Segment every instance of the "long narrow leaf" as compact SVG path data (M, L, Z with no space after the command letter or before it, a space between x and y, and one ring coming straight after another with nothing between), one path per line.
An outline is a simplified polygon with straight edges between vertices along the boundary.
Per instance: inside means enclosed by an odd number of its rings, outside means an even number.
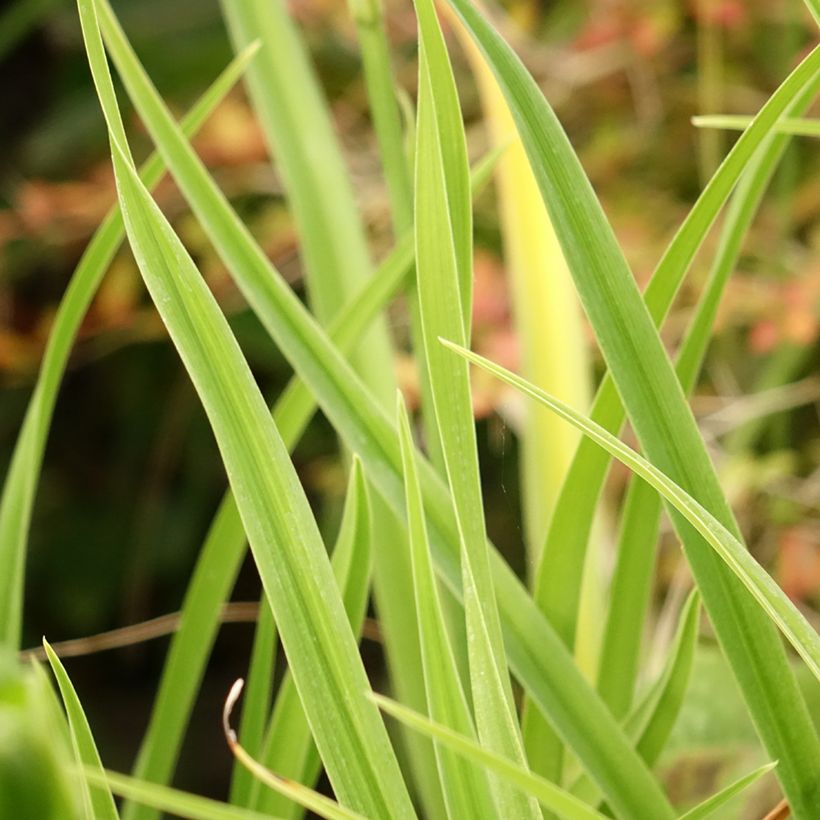
M451 15L475 77L487 126L495 145L510 144L495 174L506 273L509 278L522 376L575 406L586 407L590 400L590 365L579 302L557 238L545 208L506 102L487 62L455 16ZM546 534L549 517L581 436L562 428L554 415L532 404L524 409L519 450L524 535L531 562L536 565ZM527 750L532 764L535 749Z
M58 391L77 332L104 275L124 237L124 227L117 206L106 216L81 257L58 308L46 347L40 370L5 480L0 505L0 643L17 648L20 640L23 579L26 547L38 477ZM258 49L255 42L237 56L207 90L181 122L180 129L188 137L195 134L239 78ZM141 176L148 189L154 188L166 170L159 154L153 154L141 169Z
M130 800L157 810L166 812L191 820L273 820L273 816L226 804L222 802L156 784L106 770L102 775L97 770L86 768L83 773L92 788L112 791Z
M368 280L372 270L362 222L328 109L307 49L285 0L222 0L221 7L237 51L257 38L264 43L258 64L248 74L249 92L271 154L282 177L298 230L309 301L320 323L326 326L360 285ZM423 708L423 689L406 550L387 548L404 537L393 515L374 493L374 525L379 534L374 559L374 598L383 637L391 683L400 697ZM353 352L352 364L383 407L390 412L395 386L392 347L383 319L374 322ZM429 809L438 809L440 800L423 776L436 774L430 769L430 747L413 743L411 750Z
M739 115L707 115L692 117L692 124L701 128L712 128L744 131L752 121L752 117ZM820 120L795 117L784 117L777 122L775 126L776 132L798 136L820 137Z
M411 431L403 399L398 399L398 425L404 474L409 538L420 642L429 714L434 720L463 735L474 738L475 731L448 635L429 552L429 545ZM468 816L478 818L494 816L491 794L486 778L473 766L436 744L435 749L444 797L449 817Z
M777 125L778 118L801 93L815 94L820 84L817 68L818 58L815 54L812 59L807 59L787 78L754 119L753 125L742 135L694 205L661 259L644 295L645 302L656 325L660 325L698 248L754 152ZM551 522L535 586L539 603L568 642L573 642L581 575L590 528L598 496L603 484L610 458L589 442L582 441L565 482ZM612 432L617 432L626 417L612 378L605 377L590 412L591 417Z
M705 801L691 809L681 816L680 820L703 820L711 816L728 802L777 766L776 762L764 765L742 777Z
M638 706L626 720L627 733L637 738L637 749L649 765L655 765L659 759L682 708L690 680L696 653L701 610L699 593L695 589L689 596L680 614L678 627L662 673Z
M91 767L99 773L103 772L102 763L86 716L78 696L61 662L48 643L44 638L43 646L59 688L68 719L75 758L78 765ZM91 791L88 820L116 820L119 816L110 790L102 788ZM87 792L87 787L83 780L83 787Z
M483 745L526 766L514 707L488 557L468 368L441 349L436 340L441 334L465 342L469 337L468 318L471 313L471 286L465 294L465 278L471 278L472 240L469 221L462 218L465 201L468 207L466 157L445 156L445 147L465 142L449 59L431 0L420 0L416 4L420 35L419 90L416 152L415 206L416 264L424 344L438 428L460 536L470 682L477 730ZM522 793L495 779L492 787L501 816L539 816L537 804L522 799Z
M207 659L219 625L219 612L232 587L246 548L245 531L230 490L223 500L211 525L183 602L179 628L173 637L149 724L138 755L135 772L138 777L160 783L169 782ZM329 329L330 336L340 351L346 352L394 294L412 269L413 237L407 233L380 266L371 283L364 285L333 321ZM274 421L289 449L298 441L315 409L316 402L304 384L294 377L277 401L273 411ZM498 155L496 151L477 164L473 176L473 190L478 191L488 181ZM122 813L131 820L136 816L146 819L154 815L144 807L135 807Z
M371 515L369 507L367 487L359 460L354 457L341 525L332 554L331 563L337 584L342 593L345 609L355 637L360 635L365 613L369 588L371 564ZM321 764L291 672L287 671L279 689L259 759L264 766L281 776L311 786L320 774ZM265 788L258 780L251 794L251 808L292 818L299 807L280 792Z
M413 203L412 181L407 157L404 150L401 117L392 74L389 44L385 27L383 3L379 0L347 0L351 16L356 26L362 57L362 67L367 90L368 102L379 147L379 151L390 200L392 220L397 236L412 227L413 217Z
M682 609L675 637L660 676L624 721L624 728L645 761L650 765L655 765L680 713L688 686L694 661L701 608L699 592L693 590ZM592 804L600 802L601 794L587 774L582 774L570 788L573 794Z

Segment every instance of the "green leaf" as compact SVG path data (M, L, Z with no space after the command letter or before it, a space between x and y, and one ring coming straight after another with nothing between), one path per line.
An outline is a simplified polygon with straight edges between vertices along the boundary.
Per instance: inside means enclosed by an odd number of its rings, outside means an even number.
M645 301L654 322L658 327L666 314L696 252L754 152L775 127L779 117L800 94L814 95L820 85L816 56L800 65L779 88L754 119L753 125L740 137L689 213L664 254L644 294ZM570 645L574 638L580 581L591 523L609 463L607 455L589 442L582 441L563 486L550 527L535 585L537 600ZM607 376L602 382L590 413L593 419L612 432L617 432L626 417L613 380ZM531 104L541 107L536 99L537 89L530 89ZM618 257L610 242L610 253ZM580 188L589 188L585 179ZM522 81L521 70L515 74Z
M271 820L271 815L263 814L171 788L110 771L101 774L93 769L86 768L84 774L87 781L94 788L108 791L109 789L131 801L191 820Z
M472 214L466 142L456 86L446 47L432 0L414 0L419 31L420 60L419 64L420 78L426 72L432 85L430 103L435 111L435 126L437 130L443 188L450 225L450 237L456 270L458 295L465 336L469 340L472 314ZM418 153L419 137L417 133L415 168L417 201L420 173L418 167ZM421 119L421 103L419 99L417 120ZM419 95L425 91L420 84ZM416 204L416 220L419 208ZM421 126L417 121L417 132Z
M372 694L372 699L386 712L407 725L433 738L458 754L503 778L518 789L539 801L543 807L568 820L597 820L606 816L601 814L559 787L529 771L525 768L477 744L474 740L423 716L383 696Z
M697 645L700 611L700 597L697 590L692 590L682 610L674 639L661 674L624 721L624 728L645 761L650 765L655 765L679 716L689 684ZM585 773L579 777L571 787L571 793L591 804L600 802L601 792Z
M87 766L100 773L104 771L92 732L78 696L61 662L47 641L43 638L43 646L59 688L68 719L75 758L78 766ZM86 805L86 816L91 820L116 820L119 816L111 792L104 788L96 789L89 795L87 787L83 780L84 796L89 801Z
M316 524L285 449L227 325L183 249L157 211L151 212L148 194L138 188L114 142L121 196L142 222L126 223L140 268L206 408L231 479L233 490L301 698L310 717L314 734L330 778L341 799L375 816L410 816L414 815L383 727L361 703L368 684ZM174 273L182 273L182 283L174 282Z
M751 117L739 115L706 115L692 117L692 124L700 128L709 128L744 131L752 121ZM776 122L775 129L778 133L800 136L820 137L820 120L795 117L785 117Z
M431 559L410 423L403 400L398 396L398 425L405 485L409 538L420 642L428 707L431 717L439 723L469 738L475 738L475 731L448 635ZM487 779L468 762L435 743L436 756L448 817L468 816L478 818L496 816Z
M661 504L658 494L638 478L631 482L623 509L617 551L618 556L611 586L610 599L599 668L598 689L617 717L625 713L631 701L650 590L657 534L660 522ZM717 252L705 286L677 356L676 373L687 396L694 388L709 342L723 291L736 265L744 239L767 186L790 140L786 135L774 134L769 136L752 159L731 200L721 231ZM810 86L788 107L788 114L803 113L814 99L814 91Z
M764 775L771 771L777 766L777 761L762 766L742 777L719 792L681 816L680 820L703 820L711 816L733 798L751 785Z
M38 664L32 664L29 668L21 667L13 653L0 649L0 788L0 817L18 820L74 820L90 813L90 796L69 779L72 759L67 722L48 677Z
M469 336L467 317L471 315L471 290L464 294L465 255L471 279L472 237L458 215L470 198L460 179L466 176L466 161L454 165L454 158L445 155L445 146L465 140L449 61L431 0L418 0L417 7L420 36L415 195L416 264L424 346L440 440L460 537L470 682L478 736L489 749L526 765L513 700L488 557L468 368L441 349L436 340L441 335L465 341ZM494 779L493 790L499 814L512 817L539 816L538 806L502 782Z
M370 112L379 146L379 152L390 199L392 219L396 236L412 228L413 217L412 210L413 195L410 169L404 149L401 115L391 67L390 46L385 28L384 14L381 0L347 0L350 14L356 26L361 52L363 73L365 81Z
M618 390L611 389L610 407L616 407L619 392L644 451L654 464L716 515L724 526L736 526L699 432L655 327L679 285L681 277L655 276L647 290L645 303L588 180L562 129L535 82L509 47L467 0L450 1L493 67L509 103L582 302ZM747 592L695 529L676 512L671 515L724 652L729 658L769 756L779 759L778 775L795 814L810 815L811 797L820 769L820 745L778 635ZM733 148L702 196L710 205L694 209L665 253L664 269L683 273L699 245L699 238L711 222L710 213L724 201L751 154L786 107L806 85L820 85L820 50L818 46L795 68ZM594 492L594 481L578 490L585 497ZM819 762L807 767L806 760Z
M442 340L442 344L466 359L478 365L526 395L542 403L577 428L657 490L703 537L750 592L766 615L774 622L820 681L820 637L792 602L737 538L713 515L669 477L603 428L575 411L562 402L496 364L455 344Z
M370 580L371 560L371 519L367 487L359 460L354 456L341 524L332 554L331 563L338 588L341 589L346 612L355 636L360 636L365 614ZM321 764L301 702L291 674L287 671L279 688L260 757L261 763L281 776L309 785L315 782L321 770ZM251 794L251 807L269 813L293 817L297 806L282 793L263 788L258 780Z
M260 602L259 615L255 629L248 674L239 727L239 737L243 746L253 757L259 754L263 741L266 722L271 702L276 651L277 631L272 612L264 595ZM229 800L232 804L249 807L253 781L252 774L236 760L232 773Z
M650 766L658 761L680 713L690 681L698 640L698 633L701 610L699 593L695 589L689 596L681 612L675 637L662 673L638 706L626 720L627 733L637 738L637 749Z
M495 176L496 203L520 366L521 375L577 407L586 409L591 399L591 368L589 345L578 298L572 280L503 93L485 59L454 14L448 16L469 63L482 106L484 126L495 144L510 144ZM562 482L582 437L543 408L528 403L517 425L518 451L523 535L529 566L537 566L551 514ZM591 653L582 649L580 640L575 654L582 669L589 665ZM540 769L536 749L527 750L532 769ZM596 642L591 634L590 646Z
M19 647L25 554L37 483L49 428L59 388L77 332L102 278L124 237L124 227L116 205L106 216L89 243L74 272L55 316L34 390L17 440L0 501L0 644ZM258 49L255 42L237 56L206 91L180 123L180 130L189 137L196 133L239 78ZM141 177L149 190L157 184L165 172L164 164L159 154L152 154L141 170Z

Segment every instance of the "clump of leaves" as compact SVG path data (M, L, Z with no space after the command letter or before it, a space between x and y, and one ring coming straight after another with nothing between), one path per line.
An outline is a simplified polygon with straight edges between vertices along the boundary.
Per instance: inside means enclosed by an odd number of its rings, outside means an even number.
M18 649L27 534L49 421L72 339L119 242L125 234L151 297L207 414L230 484L202 549L169 653L152 718L132 778L105 772L78 698L55 652L45 646L65 705L75 758L77 802L63 816L117 817L111 790L126 796L121 816L147 819L163 809L195 817L299 816L305 807L325 817L412 818L420 805L428 816L524 816L672 818L675 811L654 769L681 707L696 650L701 600L771 763L749 774L685 815L705 818L773 767L793 815L811 818L820 794L820 745L779 630L816 678L820 677L820 639L807 621L747 550L686 399L696 380L722 291L763 190L799 120L820 86L820 49L808 53L747 125L669 244L646 291L641 293L568 138L532 77L485 16L465 0L450 5L497 83L520 139L522 186L537 194L608 368L588 415L469 351L472 313L472 193L487 164L470 174L459 97L433 0L418 0L419 80L412 163L407 159L379 4L351 1L397 231L396 250L374 269L327 109L298 32L283 2L224 3L224 14L239 57L182 126L176 123L140 63L106 0L78 0L84 42L108 132L121 215L109 218L83 259L62 305L0 505L0 606L3 642ZM477 363L567 421L584 435L554 496L544 545L528 589L487 539L467 360ZM188 135L242 71L285 185L300 233L309 305L303 304L260 248L191 147ZM228 804L213 802L168 788L219 620L248 541L264 592L239 732L229 724L236 688L225 711L225 736L237 760ZM231 277L297 375L270 412L224 314L148 189L167 166ZM591 681L575 661L584 561L599 496L612 455L637 474L623 507L619 550L597 680ZM666 506L695 581L661 674L644 692L636 682L662 504ZM350 476L343 526L329 551L288 454L318 406L342 441ZM391 341L382 312L399 289L407 296L422 387L423 453L402 400L396 417ZM657 333L708 231L731 196L718 254L674 366ZM358 647L369 591L373 590L395 701L372 693ZM105 49L159 153L141 177L134 165ZM288 674L271 694L276 641L284 648ZM642 456L616 438L627 417L637 435ZM407 732L388 736L380 709L398 719ZM311 791L323 768L335 800ZM529 470L528 499L538 496L544 472ZM57 784L69 767L55 758L48 763ZM20 780L23 801L47 799ZM529 356L551 356L531 334ZM524 690L523 706L514 699L513 676ZM48 791L70 802L68 789Z

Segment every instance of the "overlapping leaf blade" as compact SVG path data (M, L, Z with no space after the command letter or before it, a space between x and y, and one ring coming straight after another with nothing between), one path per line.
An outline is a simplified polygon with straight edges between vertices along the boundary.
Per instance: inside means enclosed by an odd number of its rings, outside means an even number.
M681 612L677 630L661 674L624 720L624 728L645 761L651 766L656 763L674 726L683 705L691 674L697 645L699 621L701 610L699 592L692 590ZM571 789L572 793L590 803L600 802L600 791L585 773L577 779Z
M777 767L775 762L764 765L742 777L705 801L682 815L680 820L703 820L712 816L727 803L763 776Z
M371 562L371 519L367 488L359 460L354 457L341 525L332 554L331 563L337 584L342 593L345 609L355 637L361 635L369 589ZM262 727L268 726L259 761L278 775L308 785L315 783L321 769L321 763L291 674L287 671L278 691L270 722L263 720ZM251 807L268 813L289 817L298 816L299 807L283 794L264 787L258 780L251 794Z
M631 484L624 503L618 545L618 558L612 580L610 600L599 669L599 690L616 715L624 714L631 701L644 618L648 603L661 506L658 495L639 479ZM677 356L676 371L684 391L688 394L693 390L706 352L722 295L740 253L743 241L765 190L789 142L789 137L780 133L769 136L752 160L732 198L722 229L717 251L709 276ZM814 89L809 87L789 106L788 114L803 113L814 98Z
M67 716L75 758L78 766L87 766L99 773L103 773L102 762L88 721L76 691L63 665L48 643L44 639L43 644L50 665L58 685ZM88 820L117 820L119 816L110 790L102 787L89 792L87 785L83 781L82 786L89 803L86 807Z
M282 441L241 352L214 299L175 234L142 185L124 148L126 142L104 54L93 3L79 0L80 17L92 72L109 129L116 176L129 240L147 286L202 401L214 431L277 625L331 782L343 802L377 817L415 815L378 712L364 699L368 683L316 523Z
M539 89L516 56L474 7L463 0L450 1L493 67L509 103L585 309L644 450L655 465L668 474L730 527L736 527L691 413L653 323L658 318L648 311L587 178L556 118ZM723 649L728 656L761 737L771 756L779 759L778 776L797 816L808 815L820 784L820 763L807 768L805 760L820 761L820 745L776 632L749 595L699 535L678 513L672 515ZM792 73L745 134L745 150L754 138L761 138L786 105L809 82L820 82L820 48L815 48ZM676 269L684 270L699 244L690 240L711 223L706 209L692 214L666 253ZM727 195L737 177L724 171L708 187L710 200L720 205L722 187ZM653 301L680 284L670 277L654 278ZM722 166L742 171L740 140Z
M320 323L325 327L362 283L368 281L371 268L365 233L326 102L306 47L284 0L249 0L239 3L227 0L220 5L237 51L258 37L263 45L258 64L248 74L249 94L271 154L282 177L298 231L309 301ZM374 599L379 616L391 679L399 697L420 707L424 706L419 656L406 551L385 548L404 537L394 517L374 493L374 526L380 534L374 558ZM352 353L354 367L375 396L389 412L395 388L392 346L383 320L374 322ZM429 809L437 811L441 800L425 777L434 778L429 745L414 743L411 749Z
M409 538L420 642L429 714L434 720L468 737L475 738L475 730L450 643L432 565L411 430L403 400L399 398L398 425L405 485ZM495 816L489 784L483 773L448 750L436 745L436 755L443 793L449 817L454 818L465 815L478 818Z
M416 264L424 346L438 429L460 537L470 682L478 735L487 747L522 764L525 760L515 713L488 558L468 370L438 345L440 335L465 341L469 334L467 317L471 314L471 286L465 295L465 279L471 280L471 221L461 217L465 201L469 208L466 154L445 157L445 147L465 143L454 81L433 5L429 0L417 2L420 39L415 195ZM532 816L538 813L537 804L527 805L520 792L496 781L493 785L499 812L505 816Z
M246 536L230 490L220 505L202 548L182 606L180 625L173 638L148 728L141 746L135 770L139 777L156 782L167 782L171 775L194 700L219 623L219 612L232 587L245 551ZM393 295L412 270L413 236L407 233L380 266L371 283L365 284L332 322L328 332L340 351L347 351L359 337L362 331ZM274 421L289 449L297 442L317 405L304 383L294 377L277 402L273 411ZM479 190L489 177L498 154L493 153L477 164L473 176L473 190ZM146 818L152 812L143 806L126 809Z

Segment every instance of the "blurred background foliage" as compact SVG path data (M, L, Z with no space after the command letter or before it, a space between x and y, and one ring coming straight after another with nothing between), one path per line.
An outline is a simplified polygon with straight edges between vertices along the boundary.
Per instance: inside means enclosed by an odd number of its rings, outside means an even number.
M224 486L224 476L205 417L146 294L129 251L120 251L82 328L57 408L37 500L28 565L25 645L86 636L177 610L206 527ZM533 0L513 7L508 34L556 108L602 201L639 282L645 283L665 244L734 137L728 133L696 131L689 118L704 113L753 113L816 37L803 5L792 0ZM816 146L796 138L770 190L728 289L694 406L751 545L790 595L812 614L820 604L820 179ZM74 3L64 0L4 0L0 5L0 406L0 469L6 469L56 306L83 248L115 196L105 134L83 51ZM331 103L377 258L391 247L390 221L351 21L344 2L293 0L291 7L303 28ZM669 787L676 799L710 792L757 762L755 739L728 672L706 636L687 703L665 759ZM194 144L280 270L300 289L298 238L241 87L224 102ZM216 0L123 0L112 4L159 89L178 112L183 112L231 58ZM72 660L70 669L111 769L128 770L145 724L167 642L163 639ZM476 373L476 407L490 534L518 568L523 567L515 433L520 399ZM216 716L227 685L246 668L252 631L248 625L227 624L217 644L177 779L180 786L221 796L228 767ZM289 377L289 367L245 306L170 180L156 194L223 306L263 388L273 397ZM492 190L487 191L476 205L475 348L508 366L518 361ZM293 458L328 535L336 528L345 480L331 428L317 416ZM389 0L386 11L397 78L411 98L416 90L415 21L411 4ZM655 621L661 642L688 581L672 536L662 538ZM466 60L452 41L472 156L483 154L488 141ZM708 243L664 331L670 347L676 345L715 246ZM249 563L233 595L238 602L257 599L259 580ZM408 397L418 395L410 356L398 354L397 373ZM408 320L402 303L391 309L398 340L406 343ZM617 504L627 475L616 468L608 486L610 505ZM381 670L377 641L365 641L364 652L375 677ZM150 149L138 121L129 118L138 151Z

